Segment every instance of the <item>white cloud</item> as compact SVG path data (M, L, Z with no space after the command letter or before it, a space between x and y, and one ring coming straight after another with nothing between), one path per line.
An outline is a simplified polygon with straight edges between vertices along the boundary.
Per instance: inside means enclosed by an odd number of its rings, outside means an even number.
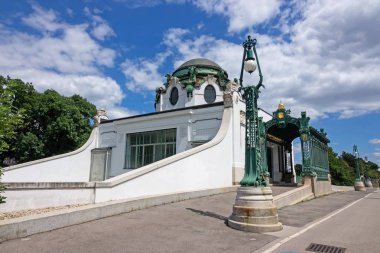
M380 157L380 152L374 152L373 155L377 157Z
M130 110L128 108L114 105L114 106L109 107L105 107L107 114L108 118L110 119L114 119L126 117L132 116L138 114L139 114L139 112Z
M23 22L29 26L38 30L42 32L53 32L58 30L59 29L63 28L63 25L57 22L56 23L57 18L57 14L54 10L50 9L51 10L45 10L38 5L34 4L33 6L32 4L33 13L27 16L22 18Z
M332 3L328 1L319 1L292 7L299 8L296 12L301 13L303 17L293 22L281 21L288 24L289 38L283 40L282 35L276 37L259 34L254 35L258 40L258 53L263 72L266 89L262 90L259 106L269 111L275 110L279 101L283 101L287 107L292 109L294 115L299 116L300 111L307 111L312 118L325 117L332 113L337 113L342 118L348 118L366 114L380 110L380 86L378 82L380 78L380 34L375 31L376 27L380 26L380 2L368 1L368 3L339 1ZM195 36L188 30L176 28L168 31L165 35L163 42L175 57L174 67L178 67L181 63L192 58L205 57L215 61L227 71L230 79L239 76L242 50L241 45L206 35ZM244 75L245 83L256 83L257 79Z
M94 13L98 14L102 12L98 9L94 9L91 13L91 10L87 7L84 8L84 13L89 17L92 19L92 24L91 22L92 28L91 33L95 38L99 40L103 40L107 38L108 37L115 36L115 32L113 30L108 24L101 16L93 14Z
M100 40L104 40L107 37L114 35L114 33L112 29L107 25L109 24L102 23L95 26L92 31L93 36Z
M125 7L132 8L150 7L154 7L160 4L166 4L164 3L171 4L183 4L187 2L189 2L189 0L143 0L145 1L137 0L113 0L116 2L124 4Z
M144 58L134 59L126 59L122 65L122 70L127 80L126 85L128 89L133 91L150 90L154 90L165 82L164 74L159 71L159 69L168 57L174 55L174 68L176 68L185 61L199 57L206 57L216 62L222 66L227 65L234 68L237 73L240 64L228 64L230 60L236 57L241 57L241 53L237 49L241 46L222 40L218 40L209 36L201 36L195 39L191 38L187 39L185 37L191 34L189 30L178 28L172 28L167 31L163 40L163 44L167 47L165 51L157 54L153 60ZM223 51L219 49L223 47Z
M19 78L27 82L32 82L35 88L40 91L48 89L53 89L64 95L79 94L98 106L113 108L119 105L124 96L123 92L115 80L102 74L102 67L113 67L116 51L102 46L93 39L87 30L89 24L80 24L74 25L61 21L58 13L52 10L46 10L37 5L33 5L33 12L22 19L24 24L36 30L29 33L21 32L5 26L0 29L0 53L0 74L9 76L13 78Z
M228 32L235 33L247 29L251 29L254 25L266 22L280 13L281 0L210 0L206 1L202 0L148 0L144 1L136 0L116 0L116 2L122 3L127 7L131 8L154 7L160 4L180 4L191 3L206 13L211 14L221 15L227 18L228 22Z
M164 76L159 72L159 68L165 60L169 55L169 52L157 54L154 60L150 59L141 58L136 60L132 60L128 59L124 61L121 67L124 74L127 80L126 86L129 90L134 91L150 90L154 90L158 87L162 86L164 82Z
M278 0L222 0L210 0L206 1L202 0L194 0L193 3L199 8L211 14L216 14L228 17L228 32L239 32L245 29L250 28L255 25L267 21L279 13L280 9L281 2Z
M74 11L70 8L67 8L66 11L67 14L71 17L75 16L74 15Z
M242 55L242 46L225 40L217 39L215 37L202 35L198 37L193 37L190 31L176 28L168 31L165 36L163 42L173 54L177 56L174 64L174 68L178 67L182 63L193 58L204 57L214 61L227 71L230 79L238 78L240 74ZM297 104L298 113L306 108L309 115L315 116L322 116L321 112L305 104L301 105L294 96L284 96L282 93L288 92L289 85L284 86L284 83L288 77L290 69L283 69L277 74L282 74L286 77L278 76L278 86L273 85L272 82L267 81L267 77L275 78L267 72L271 69L274 74L277 70L272 70L272 68L278 68L274 65L269 65L264 68L264 79L268 88L261 93L267 95L265 99L260 99L260 107L265 109L272 108L274 109L281 100L289 106ZM276 58L276 63L280 62L282 57L284 61L294 62L284 56L281 47L275 45L272 39L266 36L260 36L258 41L262 41L261 47L258 51L260 62L273 62L273 55L279 55ZM258 77L252 77L246 74L244 77L244 84L257 83ZM298 69L301 69L302 63L296 63L299 64Z
M376 144L380 144L380 138L373 138L375 139L371 139L370 138L369 143Z

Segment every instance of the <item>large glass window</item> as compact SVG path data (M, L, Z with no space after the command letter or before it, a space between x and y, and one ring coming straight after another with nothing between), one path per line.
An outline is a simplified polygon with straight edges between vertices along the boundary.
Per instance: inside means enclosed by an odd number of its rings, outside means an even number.
M166 129L154 131L144 132L139 133L127 134L126 156L125 167L127 169L133 169L138 168L173 155L176 153L176 129Z

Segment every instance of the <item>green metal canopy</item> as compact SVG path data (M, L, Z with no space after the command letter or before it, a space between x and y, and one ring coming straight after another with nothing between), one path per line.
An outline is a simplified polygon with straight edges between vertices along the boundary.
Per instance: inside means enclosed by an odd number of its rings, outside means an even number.
M302 175L317 176L317 180L328 180L329 169L328 158L328 143L330 142L326 134L323 129L319 131L309 125L310 118L306 116L306 112L302 112L300 118L295 118L290 115L290 110L286 110L284 104L280 103L277 110L273 114L273 118L269 121L264 123L261 131L267 135L267 137L272 136L281 140L290 145L295 138L300 137L301 141L303 166L302 171ZM265 153L266 148L263 148L263 153Z
M299 127L293 124L288 124L287 126L283 128L278 126L279 125L274 125L268 129L267 133L280 139L288 143L290 143L296 138L300 136L299 129Z

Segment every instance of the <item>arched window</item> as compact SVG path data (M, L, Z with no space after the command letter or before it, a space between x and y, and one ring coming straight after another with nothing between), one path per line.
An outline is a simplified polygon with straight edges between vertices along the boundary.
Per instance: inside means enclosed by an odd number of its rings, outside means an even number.
M173 87L171 91L171 92L169 100L172 105L175 105L178 101L179 95L177 87Z
M209 86L206 86L204 93L204 97L205 101L209 104L215 102L216 96L216 92L215 88L211 85L207 85Z

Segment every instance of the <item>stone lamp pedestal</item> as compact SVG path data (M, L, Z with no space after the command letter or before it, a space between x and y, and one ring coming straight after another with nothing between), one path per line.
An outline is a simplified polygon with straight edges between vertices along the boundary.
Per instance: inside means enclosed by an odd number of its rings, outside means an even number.
M267 232L273 232L282 230L282 224L278 220L277 208L273 203L272 191L270 187L239 187L237 191L236 201L233 207L233 212L228 221L228 226L238 230L258 233Z
M368 178L364 180L366 181L364 182L365 186L365 187L369 188L373 188L373 186L372 181Z
M366 189L363 182L360 180L355 180L354 187L356 192L357 191L366 191Z

